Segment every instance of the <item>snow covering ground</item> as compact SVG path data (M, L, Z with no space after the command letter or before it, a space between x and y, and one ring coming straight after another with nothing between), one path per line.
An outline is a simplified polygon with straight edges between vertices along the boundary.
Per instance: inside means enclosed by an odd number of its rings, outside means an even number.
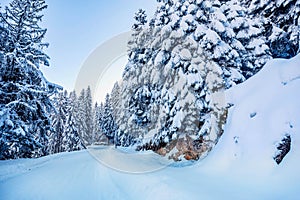
M217 145L207 158L192 165L182 167L173 165L169 166L157 155L151 152L134 154L109 147L101 147L77 152L57 154L37 159L24 159L5 161L0 161L0 199L6 200L15 199L127 199L244 199L299 199L300 177L300 55L289 60L274 60L269 62L259 73L242 84L236 86L225 93L229 102L235 105L230 108L228 120L224 134ZM276 150L276 142L280 141L285 134L290 134L292 142L291 150L278 166L272 158Z

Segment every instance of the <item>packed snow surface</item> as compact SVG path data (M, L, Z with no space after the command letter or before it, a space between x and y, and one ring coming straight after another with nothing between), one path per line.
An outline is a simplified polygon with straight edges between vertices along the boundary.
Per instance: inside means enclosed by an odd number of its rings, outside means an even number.
M198 199L298 199L300 186L300 55L288 60L279 59L268 62L260 72L245 82L232 88L226 92L227 101L233 105L230 109L225 131L219 142L207 158L199 162L170 165L157 155L150 152L136 154L111 147L101 147L77 152L57 154L37 159L24 159L5 161L0 161L0 199L75 199ZM291 136L291 150L278 166L273 159L276 149L276 143L282 139L287 133Z

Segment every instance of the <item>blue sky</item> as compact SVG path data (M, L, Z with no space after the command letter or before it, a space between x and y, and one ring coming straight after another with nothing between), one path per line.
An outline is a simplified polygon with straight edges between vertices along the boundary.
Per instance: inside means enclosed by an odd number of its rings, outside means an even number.
M74 83L81 66L90 53L98 46L102 43L116 35L129 30L132 25L134 13L140 8L146 9L148 15L152 16L156 5L156 0L71 0L47 0L48 8L44 13L45 15L43 19L42 26L48 29L45 41L50 43L50 47L46 50L51 59L49 68L42 70L49 81L62 85L65 89L72 90L74 87ZM4 0L3 5L9 0Z
M49 80L59 84L70 90L74 88L74 83L81 66L90 53L99 45L112 37L116 35L129 30L132 25L134 13L140 8L146 9L150 16L154 12L156 1L154 0L107 0L103 1L95 0L76 1L72 0L47 0L48 8L45 12L43 25L48 28L46 39L50 44L50 45L47 51L51 59L51 68L43 70L46 76Z

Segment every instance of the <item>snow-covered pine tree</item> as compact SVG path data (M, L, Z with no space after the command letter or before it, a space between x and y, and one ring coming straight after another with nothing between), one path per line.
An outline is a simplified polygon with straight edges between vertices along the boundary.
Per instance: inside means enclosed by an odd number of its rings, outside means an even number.
M117 81L114 85L110 95L112 110L113 117L116 118L120 111L120 100L121 102L120 95L120 87Z
M63 141L64 132L65 132L68 115L68 111L70 110L70 106L68 100L67 91L65 91L60 93L53 99L54 103L55 109L51 117L52 119L52 124L53 130L50 135L49 138L49 144L48 146L50 154L64 152Z
M93 122L93 112L92 99L90 86L86 89L87 90L83 89L82 90L79 97L78 98L78 108L77 119L76 119L78 127L79 134L82 140L85 145L89 145L93 143L93 131L94 127Z
M108 141L106 136L103 132L101 127L103 123L102 123L104 119L103 117L104 109L104 104L102 101L98 107L98 110L97 123L99 127L99 131L98 140L99 138L98 142L104 142L106 143Z
M252 22L248 20L244 8L240 6L238 1L188 0L190 1L172 0L163 1L159 0L159 5L153 18L147 23L135 22L140 26L133 26L132 38L129 42L129 61L124 70L121 88L121 102L120 107L121 111L116 120L121 135L129 135L144 144L151 144L155 150L159 150L161 154L173 153L170 157L177 159L181 154L190 159L197 159L207 153L218 140L223 131L222 126L227 113L224 103L218 101L214 93L218 93L235 84L243 81L257 72L270 57L261 26L260 22ZM141 10L136 15L141 16Z
M88 144L92 144L93 142L93 137L94 139L93 132L93 113L93 106L91 92L90 86L89 85L86 91L85 101L85 105L86 117L85 116L86 124L86 129L84 139L87 143Z
M78 120L79 116L78 118L79 108L77 95L75 91L71 91L73 92L70 92L69 97L69 101L71 109L70 112L71 110L73 117L74 115L75 123L78 130L78 122L79 124Z
M113 109L112 108L111 102L109 94L106 95L106 96L102 114L101 116L100 127L103 134L108 138L109 142L113 144L115 141L115 136L117 129L117 128L112 112Z
M77 104L78 108L77 111L76 122L79 134L81 138L85 145L87 145L86 141L84 141L84 137L86 128L85 117L85 89L82 89L79 96L77 100Z
M230 34L223 35L219 32L217 33L221 36L224 41L229 41L230 45L233 49L233 54L236 54L234 62L236 63L234 66L239 68L245 78L249 78L259 71L266 62L271 59L269 47L266 43L266 39L264 35L263 21L259 19L251 20L247 14L247 9L240 5L240 1L236 0L229 1L220 1L223 3L220 8L226 17L229 24L230 29Z
M63 151L67 151L68 152L73 151L80 150L85 148L85 145L83 144L79 135L78 132L75 119L76 107L76 94L73 90L73 92L71 92L68 99L67 100L67 112L63 135L62 144Z
M111 100L112 111L113 119L116 120L121 113L121 109L120 108L122 99L121 98L120 87L118 82L116 82L113 87L110 98ZM122 139L122 141L123 145L121 144L121 140L118 138L123 136L122 135L121 132L118 131L118 127L116 121L115 122L116 128L116 132L114 135L114 143L116 146L130 146L123 143L125 142L124 140L125 138ZM145 12L142 13L145 15Z
M44 0L13 0L0 15L0 26L1 30L0 37L0 61L0 122L0 147L1 145L0 159L7 159L25 157L27 158L40 156L48 154L46 146L48 139L47 134L51 128L51 121L49 117L49 113L53 107L49 98L59 87L47 81L40 70L40 66L49 66L49 58L42 50L49 45L42 41L47 30L38 26L43 16L40 12L47 8Z
M287 0L283 1L265 0L243 0L241 2L244 7L246 7L250 17L253 20L264 20L264 34L267 39L267 44L269 45L273 58L289 58L294 56L300 52L300 16L300 0Z
M0 65L4 64L5 60L5 55L4 57L6 50L4 50L8 47L6 47L7 45L8 40L9 42L9 35L7 27L7 25L5 25L5 21L3 17L1 17L0 16ZM0 12L1 16L2 16L2 8L0 3Z
M132 28L134 30L140 30L142 27L143 26L147 23L147 18L146 11L142 9L139 9L137 13L136 12L134 17L135 21L135 22Z
M94 126L93 130L93 134L94 138L93 139L93 143L96 143L100 141L101 131L100 127L101 111L102 113L101 109L101 105L100 107L96 101L93 111L93 126Z

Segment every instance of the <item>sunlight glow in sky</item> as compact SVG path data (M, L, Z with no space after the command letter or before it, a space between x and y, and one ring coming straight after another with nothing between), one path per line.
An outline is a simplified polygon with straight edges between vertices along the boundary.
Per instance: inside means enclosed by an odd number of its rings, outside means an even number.
M95 89L96 93L95 91L94 98L95 100L104 102L106 94L110 92L112 90L113 86L116 81L120 81L122 76L122 72L127 62L128 57L125 55L123 55L113 61L112 62L107 70L104 71L104 72L98 81ZM111 76L112 73L115 76Z

